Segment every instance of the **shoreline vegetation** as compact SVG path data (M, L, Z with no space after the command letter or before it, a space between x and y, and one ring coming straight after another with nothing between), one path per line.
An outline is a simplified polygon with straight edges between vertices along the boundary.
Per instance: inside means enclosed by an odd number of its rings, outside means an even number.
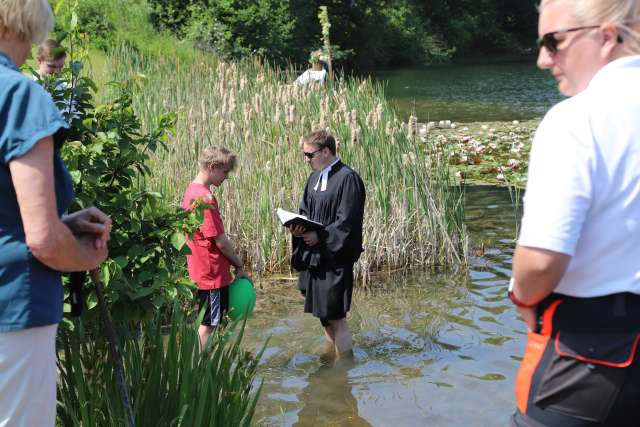
M125 47L113 49L106 60L112 78L119 81L136 80L134 107L145 126L153 126L154 118L167 110L177 112L175 131L168 141L169 150L151 155L152 178L140 184L165 195L165 204L174 205L191 178L199 151L207 144L224 144L239 153L239 166L226 187L218 191L225 220L255 275L288 271L290 248L289 235L278 222L275 213L278 206L296 212L305 180L310 172L302 160L298 144L302 135L319 128L329 128L337 138L340 156L360 173L367 185L368 196L365 217L365 251L359 263L360 273L401 266L452 266L465 264L467 244L463 221L464 217L463 194L450 170L444 148L430 138L421 138L415 118L406 123L400 122L384 98L382 85L368 79L348 78L335 80L322 87L291 85L296 76L293 69L282 70L256 59L226 62L203 56L195 61L156 56Z

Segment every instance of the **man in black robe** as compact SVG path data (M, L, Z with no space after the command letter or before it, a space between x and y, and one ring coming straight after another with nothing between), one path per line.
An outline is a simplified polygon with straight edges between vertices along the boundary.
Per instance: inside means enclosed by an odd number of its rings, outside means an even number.
M293 244L292 267L300 272L298 286L305 298L305 311L319 318L324 328L329 347L338 356L351 353L353 339L345 316L350 309L353 285L353 268L362 251L362 235L365 194L364 184L358 174L336 157L336 143L332 135L325 131L318 131L305 136L302 144L304 160L314 171L307 181L300 207L301 214L324 225L323 229L316 231L307 231L301 226L291 226Z

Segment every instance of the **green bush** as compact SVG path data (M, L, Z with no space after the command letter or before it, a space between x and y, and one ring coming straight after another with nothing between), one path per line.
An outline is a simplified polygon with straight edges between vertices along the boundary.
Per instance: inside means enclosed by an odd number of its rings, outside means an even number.
M193 0L149 0L150 12L149 18L154 26L161 30L169 30L180 36L184 36L184 29L189 23L191 17L190 10Z
M108 101L98 105L94 98L97 88L93 81L83 74L83 60L86 56L88 47L84 44L78 18L74 18L68 30L69 61L61 75L45 82L55 101L61 106L74 104L74 113L64 113L71 126L67 140L60 151L72 178L76 197L70 209L74 211L93 205L107 213L113 221L108 260L101 266L101 275L110 312L117 321L137 321L150 318L157 311L177 300L191 302L193 285L186 279L184 234L193 230L201 221L201 211L186 213L175 205L164 202L161 194L145 189L144 182L151 174L148 164L151 155L157 151L166 149L166 141L174 126L175 114L158 113L144 129L132 106L132 93L137 83L135 79L124 83L111 83L112 93L104 97ZM84 316L85 323L89 325L97 318L96 297L90 292ZM77 17L75 10L71 14Z
M287 0L226 0L213 2L193 2L190 9L191 13L190 20L184 30L187 37L195 42L202 50L214 52L222 58L235 59L255 54L265 57L280 63L286 62L295 23L295 19L290 12Z
M54 0L54 7L58 24L58 28L63 29L59 22L66 22L70 21L72 12L76 15L77 23L77 30L85 36L89 42L91 47L105 51L114 44L115 40L116 28L108 12L108 3L104 0L86 0L78 1L77 6L66 0Z

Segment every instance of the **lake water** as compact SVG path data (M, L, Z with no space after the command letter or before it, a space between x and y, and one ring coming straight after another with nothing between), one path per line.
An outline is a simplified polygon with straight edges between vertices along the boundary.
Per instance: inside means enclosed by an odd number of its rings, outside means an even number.
M488 64L457 64L437 66L425 68L404 68L378 72L373 75L375 79L386 82L385 94L405 121L413 112L421 122L430 121L451 120L457 122L498 121L524 120L540 117L553 105L564 98L558 93L556 82L547 71L539 70L535 65L535 58L524 61L492 63Z
M270 338L258 374L265 380L255 419L257 425L274 426L503 426L514 408L513 382L526 341L525 327L506 295L514 243L516 216L507 190L494 187L468 187L466 194L466 219L474 247L483 249L474 251L469 271L455 274L411 272L378 277L367 290L359 289L355 294L349 321L354 334L354 360L331 366L322 362L323 333L318 320L303 312L303 300L296 288L295 277L283 278L259 290L257 310L248 327L250 345L258 346Z

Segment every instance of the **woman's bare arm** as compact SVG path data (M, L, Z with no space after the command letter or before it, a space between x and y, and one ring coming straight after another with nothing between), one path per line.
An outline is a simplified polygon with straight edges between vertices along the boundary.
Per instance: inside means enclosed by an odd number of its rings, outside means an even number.
M96 248L94 237L89 235L80 237L75 236L71 231L60 219L57 214L53 166L53 141L50 136L41 140L28 152L23 156L10 162L9 167L20 210L26 238L26 242L35 258L52 269L64 272L89 270L95 268L107 258L107 247Z

